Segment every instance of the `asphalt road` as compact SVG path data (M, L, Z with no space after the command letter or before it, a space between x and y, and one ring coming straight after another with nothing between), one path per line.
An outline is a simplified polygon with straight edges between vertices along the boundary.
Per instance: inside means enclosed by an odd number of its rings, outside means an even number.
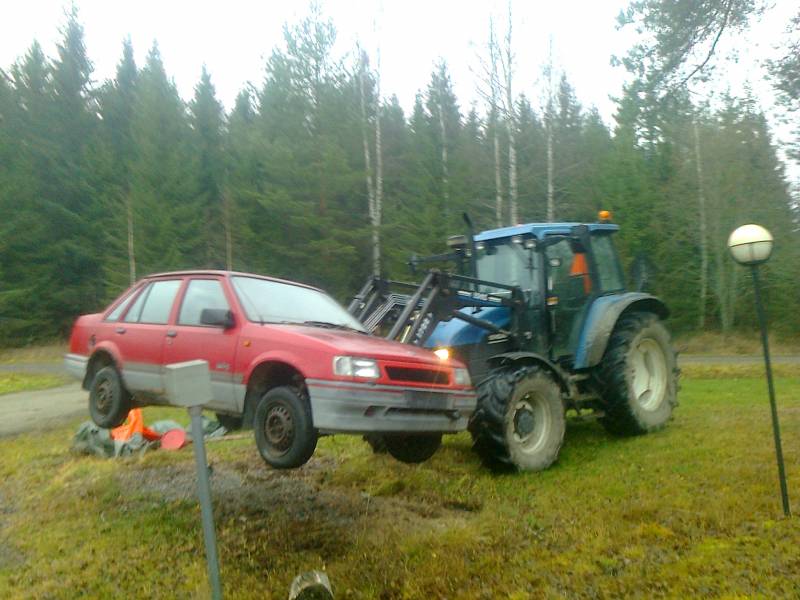
M76 418L84 414L88 420L88 393L81 389L78 382L60 387L39 391L31 391L8 394L0 396L0 437L11 435L28 431L42 430L60 425L66 420ZM724 356L680 355L678 364L759 364L764 360L760 355L746 356ZM64 368L59 363L21 363L0 365L0 371L59 374L64 374ZM800 364L800 355L783 355L773 357L773 363Z

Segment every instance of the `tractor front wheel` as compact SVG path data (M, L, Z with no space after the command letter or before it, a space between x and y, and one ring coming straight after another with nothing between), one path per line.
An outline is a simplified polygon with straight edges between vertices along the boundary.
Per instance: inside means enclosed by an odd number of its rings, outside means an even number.
M469 429L473 439L473 447L487 466L494 470L509 470L538 471L546 469L557 460L563 441L566 427L565 412L558 383L544 370L536 366L498 368L491 371L488 377L477 386L478 402L476 411L470 421Z
M675 354L671 346L669 333L659 318L651 313L634 312L621 316L611 336L602 362L596 374L605 407L605 414L601 421L608 431L620 435L637 435L663 428L671 417L672 411L677 404L677 372Z

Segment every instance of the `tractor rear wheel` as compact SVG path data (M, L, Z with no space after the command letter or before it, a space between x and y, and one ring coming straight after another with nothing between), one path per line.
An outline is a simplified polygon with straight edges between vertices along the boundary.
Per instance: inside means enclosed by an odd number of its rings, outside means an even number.
M609 341L603 360L596 374L605 407L605 416L600 420L609 432L620 435L637 435L663 428L671 417L672 411L677 404L677 372L675 354L671 345L669 332L659 318L652 313L634 312L622 316L617 323Z
M557 460L563 441L566 427L565 412L558 383L544 370L536 366L495 368L477 387L478 399L477 408L468 426L473 439L473 447L486 466L494 470L510 470L537 471L546 469Z

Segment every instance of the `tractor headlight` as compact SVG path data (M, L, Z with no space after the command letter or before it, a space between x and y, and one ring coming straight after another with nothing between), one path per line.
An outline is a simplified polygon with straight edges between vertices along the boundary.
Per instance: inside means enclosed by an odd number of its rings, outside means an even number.
M456 385L467 386L471 386L471 381L469 373L467 369L460 368L456 368L454 371L454 382Z
M346 356L336 356L333 360L333 370L335 375L369 379L379 379L380 373L377 361L371 359Z

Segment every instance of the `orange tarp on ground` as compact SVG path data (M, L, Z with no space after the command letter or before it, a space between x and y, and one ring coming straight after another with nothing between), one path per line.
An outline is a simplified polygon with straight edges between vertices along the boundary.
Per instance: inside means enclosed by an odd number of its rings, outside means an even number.
M138 408L130 410L124 424L111 430L111 435L112 439L120 441L125 441L130 439L134 434L139 433L146 439L151 441L160 439L161 436L156 432L144 426L142 410Z

